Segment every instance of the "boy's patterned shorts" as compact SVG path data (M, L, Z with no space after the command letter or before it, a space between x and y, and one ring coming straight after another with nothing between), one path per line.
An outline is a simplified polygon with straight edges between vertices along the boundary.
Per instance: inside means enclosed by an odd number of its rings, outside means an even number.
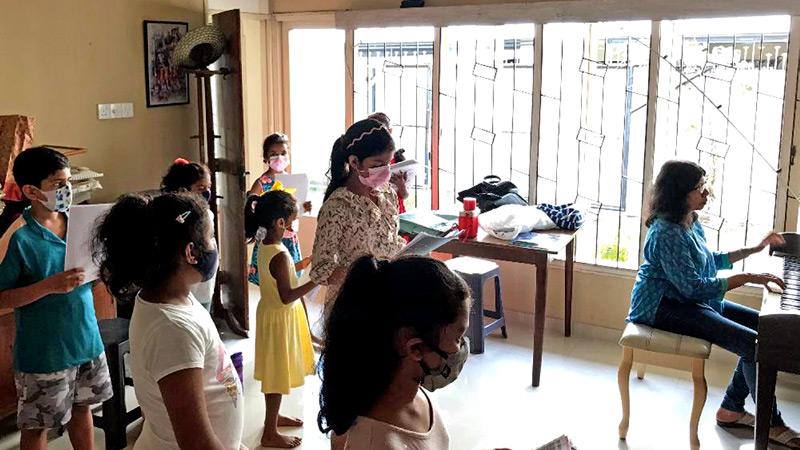
M111 398L113 393L105 355L104 352L95 359L82 365L56 372L39 374L15 372L15 379L18 401L18 411L17 424L20 429L38 429L57 428L65 425L71 420L72 406L89 406L103 402Z

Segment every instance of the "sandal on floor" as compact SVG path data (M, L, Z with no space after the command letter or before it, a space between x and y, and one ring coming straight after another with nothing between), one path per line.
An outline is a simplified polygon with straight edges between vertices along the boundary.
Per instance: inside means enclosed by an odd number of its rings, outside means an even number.
M774 434L770 430L769 441L772 443L784 446L784 447L795 450L800 450L800 434L792 429L788 429L778 434Z
M722 428L731 429L740 429L744 428L749 429L754 429L755 425L755 416L745 411L744 415L735 421L730 422L726 422L717 420L717 425Z

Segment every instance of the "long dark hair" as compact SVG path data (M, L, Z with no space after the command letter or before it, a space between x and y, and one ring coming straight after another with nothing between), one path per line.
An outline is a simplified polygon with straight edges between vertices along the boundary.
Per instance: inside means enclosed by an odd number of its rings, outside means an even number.
M208 206L199 196L188 193L166 193L155 197L133 194L127 194L119 198L107 214L99 220L94 231L92 247L93 257L100 267L100 277L115 297L129 301L139 290L156 288L173 276L187 245L192 242L200 251L209 250L206 240L211 234L211 224L208 218Z
M706 171L696 163L689 161L672 160L665 163L662 167L651 190L649 204L649 215L646 222L648 227L659 217L677 224L685 224L690 210L687 200L688 194L695 189L702 178L706 175ZM692 213L695 220L696 220L696 213Z
M287 221L297 210L297 200L290 194L283 191L269 191L261 195L255 195L251 196L247 199L244 213L245 221L245 235L248 240L253 240L259 227L267 228L272 226L276 220L281 218Z
M354 262L328 317L325 326L325 347L320 358L320 376L322 380L318 426L323 433L334 432L340 436L349 429L357 417L366 413L389 386L402 360L396 344L397 333L402 328L409 328L426 342L438 346L441 329L455 322L460 314L468 312L468 286L441 262L427 257L406 257L391 261L381 261L369 256L363 256Z
M192 185L198 181L206 177L210 177L210 171L205 165L198 163L192 162L179 158L170 166L167 172L162 179L161 188L162 192L177 192L183 190L191 190Z
M395 144L387 128L380 121L372 119L365 119L355 123L349 127L345 134L338 138L333 144L330 161L329 178L329 183L324 196L325 201L337 189L344 185L349 175L349 169L348 160L349 156L354 155L361 161L368 157L379 155L387 151L395 151Z

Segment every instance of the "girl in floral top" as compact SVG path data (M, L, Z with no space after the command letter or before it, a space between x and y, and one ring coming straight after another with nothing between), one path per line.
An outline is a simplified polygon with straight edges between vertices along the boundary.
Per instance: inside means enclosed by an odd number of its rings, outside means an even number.
M326 301L326 309L337 294L339 286L328 283L328 279L338 267L347 267L359 257L367 254L383 259L391 259L404 247L405 242L398 234L398 217L397 194L389 183L390 176L389 165L395 153L394 142L386 126L372 118L354 123L333 145L329 174L330 180L319 214L310 277L316 283L329 285Z
M260 195L270 190L274 186L276 174L284 173L289 164L288 147L288 137L281 133L274 133L265 139L262 147L264 163L268 165L268 169L255 181L247 195ZM311 257L303 259L301 253L296 231L290 231L284 237L282 242L289 252L294 262L300 269L297 274L299 278L302 274L302 269L308 266ZM258 243L255 243L250 264L248 270L248 281L259 286L258 268L257 270ZM310 202L304 202L303 206L304 212L310 212L312 206Z

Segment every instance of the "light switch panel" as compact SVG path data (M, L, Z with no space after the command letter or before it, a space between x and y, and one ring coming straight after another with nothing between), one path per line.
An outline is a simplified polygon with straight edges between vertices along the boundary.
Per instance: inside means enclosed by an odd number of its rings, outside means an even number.
M103 120L111 119L130 118L134 116L133 103L127 103L98 104L98 119Z

